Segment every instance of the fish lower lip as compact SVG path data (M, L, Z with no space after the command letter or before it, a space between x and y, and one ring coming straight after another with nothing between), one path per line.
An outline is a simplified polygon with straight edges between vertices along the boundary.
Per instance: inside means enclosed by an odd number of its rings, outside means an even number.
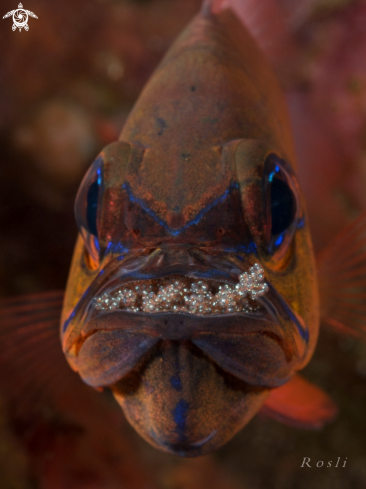
M185 312L178 313L164 312L152 314L148 313L119 310L117 311L105 312L96 316L86 323L82 331L83 340L99 331L123 330L127 333L143 333L166 340L181 340L190 339L198 333L212 333L244 335L255 332L266 332L276 338L280 344L283 340L283 332L279 324L270 319L266 313L238 313L210 316L199 316Z
M196 316L185 313L166 313L156 314L134 313L121 310L99 314L84 325L78 350L72 362L86 383L93 386L112 385L137 366L142 359L161 341L190 341L212 358L214 362L238 378L254 385L279 386L289 375L288 349L287 342L281 327L263 315L232 314L223 316ZM259 361L259 368L255 367Z

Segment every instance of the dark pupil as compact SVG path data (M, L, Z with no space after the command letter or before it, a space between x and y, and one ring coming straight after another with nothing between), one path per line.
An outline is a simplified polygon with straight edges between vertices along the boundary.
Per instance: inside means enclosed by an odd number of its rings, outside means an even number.
M271 231L273 236L279 235L289 227L293 220L295 208L295 203L293 193L287 183L277 178L274 178L271 185L271 207L272 227Z
M90 233L96 236L98 235L97 230L97 211L99 191L99 186L98 181L94 181L91 185L88 191L87 198L87 216L86 214L88 228Z

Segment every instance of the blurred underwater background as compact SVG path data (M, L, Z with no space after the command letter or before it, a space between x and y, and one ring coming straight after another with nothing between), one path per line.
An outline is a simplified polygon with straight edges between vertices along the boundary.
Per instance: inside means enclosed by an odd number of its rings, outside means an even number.
M130 110L152 72L174 39L201 7L198 0L29 0L25 6L37 15L38 19L29 18L29 31L12 31L10 19L2 21L0 31L0 134L1 152L0 179L0 298L64 288L77 232L73 211L75 194L86 169L105 145L116 140ZM161 453L148 445L129 426L111 397L104 396L112 417L108 420L98 417L97 393L93 393L88 421L84 425L83 416L89 405L81 405L77 415L60 416L45 409L41 419L32 419L26 426L14 426L8 417L5 398L0 400L0 489L195 489L209 487L213 489L365 489L366 482L366 343L322 328L314 357L303 373L307 378L327 391L339 405L340 413L336 421L320 431L305 431L283 425L259 415L229 443L210 456L195 459L181 459ZM298 174L307 202L315 252L320 252L350 222L366 208L366 0L231 0L237 9L247 4L245 22L267 56L285 92L290 113L298 160ZM108 445L103 433L108 423L110 432L121 437L122 450ZM304 457L310 457L313 465L320 460L325 461L324 468L300 468ZM15 7L15 1L1 0L2 15ZM337 458L347 460L346 467L334 467ZM333 468L325 466L332 459Z

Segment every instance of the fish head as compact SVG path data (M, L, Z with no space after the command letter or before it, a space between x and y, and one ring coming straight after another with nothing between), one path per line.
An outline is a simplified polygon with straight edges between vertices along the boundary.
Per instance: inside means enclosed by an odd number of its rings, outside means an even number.
M282 385L307 364L314 350L319 326L318 299L314 260L304 202L297 179L285 105L275 78L247 33L227 27L225 18L219 21L198 17L172 48L148 84L130 115L118 141L106 147L90 168L80 187L75 206L79 235L69 276L62 318L61 335L63 350L70 365L86 383L96 388L109 387L132 425L151 444L165 451L186 456L203 455L223 445L257 413L272 389Z

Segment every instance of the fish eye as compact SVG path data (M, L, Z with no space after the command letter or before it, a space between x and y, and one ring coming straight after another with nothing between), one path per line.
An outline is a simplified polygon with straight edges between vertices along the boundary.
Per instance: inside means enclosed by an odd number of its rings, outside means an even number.
M277 155L272 154L267 157L264 168L264 188L266 213L268 226L268 231L267 235L269 252L272 254L290 242L294 234L300 210L297 185L294 177L284 161L280 159Z
M273 178L270 188L271 223L271 235L276 236L287 230L292 223L294 218L296 202L292 191L286 182L278 178Z
M99 262L99 254L98 225L98 210L103 188L103 157L98 157L87 172L80 186L76 197L75 206L75 215L79 231L83 239L90 258L90 262L95 265Z

